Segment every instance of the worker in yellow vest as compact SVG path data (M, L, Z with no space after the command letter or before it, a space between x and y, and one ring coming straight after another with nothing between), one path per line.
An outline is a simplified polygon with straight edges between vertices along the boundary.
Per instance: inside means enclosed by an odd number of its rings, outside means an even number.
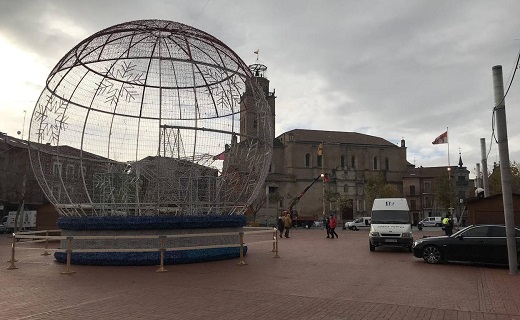
M443 228L447 236L451 236L453 232L453 221L449 215L450 214L446 214L445 218L442 221Z

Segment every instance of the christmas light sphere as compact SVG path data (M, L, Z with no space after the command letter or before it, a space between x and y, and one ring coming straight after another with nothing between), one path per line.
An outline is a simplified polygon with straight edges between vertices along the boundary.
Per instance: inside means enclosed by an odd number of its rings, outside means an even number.
M180 23L160 20L141 20L116 25L98 32L82 41L62 58L49 75L31 118L29 143L31 163L36 178L47 197L62 216L74 217L93 216L224 215L241 214L261 190L271 160L273 136L271 115L265 95L246 64L225 44L208 33Z

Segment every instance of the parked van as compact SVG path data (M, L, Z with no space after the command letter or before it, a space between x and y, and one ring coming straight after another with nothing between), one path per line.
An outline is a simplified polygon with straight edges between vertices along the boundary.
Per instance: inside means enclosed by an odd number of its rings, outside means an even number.
M361 217L351 221L349 221L345 223L345 228L349 228L348 229L357 231L358 230L361 228L369 228L371 223L371 217Z
M418 225L419 228L426 227L441 227L442 225L442 223L443 217L427 217L419 222ZM457 224L458 222L456 217L453 217L451 218L454 224Z
M374 200L372 209L371 222L369 236L369 245L370 251L374 251L377 246L399 246L406 247L411 252L412 249L413 239L409 209L406 198L381 198Z

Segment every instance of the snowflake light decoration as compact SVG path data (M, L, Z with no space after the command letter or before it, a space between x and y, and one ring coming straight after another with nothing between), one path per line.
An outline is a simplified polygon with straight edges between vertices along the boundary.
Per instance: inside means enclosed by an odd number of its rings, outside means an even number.
M180 23L160 20L141 20L116 25L98 32L79 43L60 60L49 75L32 115L29 134L31 163L36 177L47 197L63 216L129 216L154 215L241 214L259 192L266 177L272 154L272 118L264 93L243 61L224 43L205 32Z

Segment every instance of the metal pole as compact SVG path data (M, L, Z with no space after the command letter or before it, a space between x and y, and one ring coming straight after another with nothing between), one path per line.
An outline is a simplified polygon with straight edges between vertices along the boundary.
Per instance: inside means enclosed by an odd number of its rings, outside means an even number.
M275 235L274 242L275 240L275 256L274 254L273 258L280 258L280 256L278 254L278 239Z
M269 192L269 187L270 186L266 185L266 197L267 215L266 223L267 228L269 226L269 222L268 222L270 218L270 206L269 201L270 203ZM276 222L276 218L275 216L275 220Z
M273 230L273 244L271 252L275 252L276 251L275 244L276 240L277 242L277 230L275 227Z
M45 245L45 249L44 253L43 253L40 255L47 256L51 254L48 251L48 235L49 237L48 233L49 233L47 229L46 234Z
M508 253L509 267L509 272L512 276L518 274L518 266L515 235L514 216L511 182L511 173L508 146L507 128L504 91L503 82L502 67L499 65L492 68L494 89L495 111L497 134L499 152L501 179L503 203Z
M239 234L240 240L240 260L238 264L239 266L243 266L248 264L244 261L244 243L243 239L244 235L244 232L240 232Z
M164 268L164 259L165 247L165 243L164 239L167 237L163 236L160 236L160 250L159 248L160 256L160 266L158 270L155 271L158 272L166 272L169 271Z
M71 245L72 237L67 237L67 250L66 248L67 256L67 262L66 271L60 273L63 274L69 275L75 273L75 271L71 271L70 269L71 261L72 247Z
M476 183L475 187L478 188L482 188L482 179L480 167L480 163L476 163L476 173L477 177L476 179Z
M14 232L13 234L12 250L11 255L11 260L10 260L6 262L11 262L11 265L6 268L10 270L17 269L18 269L15 265L14 263L18 261L15 258L15 249L16 237Z
M482 177L484 193L484 197L488 197L489 195L489 185L487 165L487 160L486 145L485 138L481 138L480 140L481 150L482 174Z

